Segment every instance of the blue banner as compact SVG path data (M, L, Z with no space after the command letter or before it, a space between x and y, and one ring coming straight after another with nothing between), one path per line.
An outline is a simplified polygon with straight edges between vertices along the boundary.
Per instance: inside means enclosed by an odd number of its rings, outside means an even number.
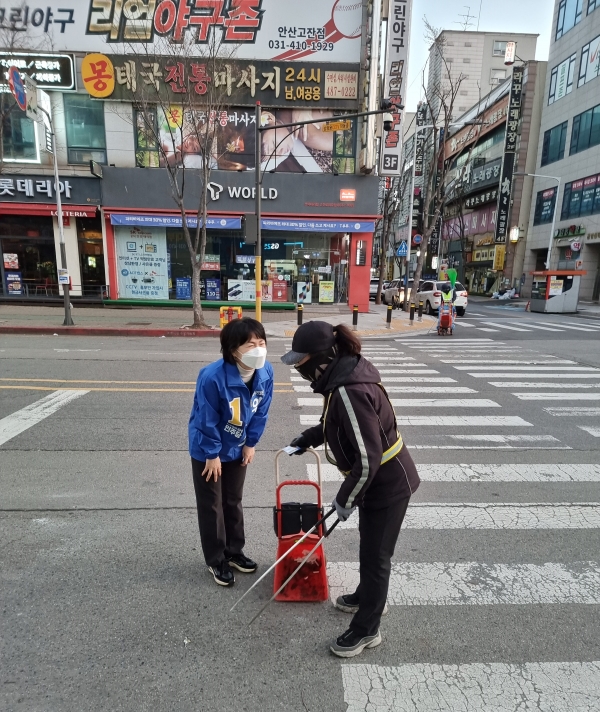
M175 278L176 300L192 300L191 287L191 278Z
M208 278L205 280L206 288L206 300L220 301L221 296L221 279L212 279Z
M111 214L111 225L128 226L163 227L182 227L182 220L180 216L170 215L131 214ZM213 229L230 230L241 230L241 217L230 218L220 217L209 217L207 220L207 228ZM187 216L187 223L190 228L196 228L198 223L196 216Z
M305 232L330 232L337 233L342 232L355 233L373 233L375 228L375 224L372 220L367 222L361 221L340 221L318 220L308 219L304 220L292 219L276 219L266 218L261 220L261 228L264 230L279 230Z

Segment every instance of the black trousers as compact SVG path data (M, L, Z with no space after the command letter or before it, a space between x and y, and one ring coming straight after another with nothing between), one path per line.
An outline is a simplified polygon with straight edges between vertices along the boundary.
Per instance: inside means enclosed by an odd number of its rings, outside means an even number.
M359 506L360 556L359 554L360 582L356 591L359 601L359 609L350 623L350 628L356 633L362 636L375 635L379 628L381 617L387 598L391 568L391 561L404 517L409 503L410 496L382 509L365 509Z
M208 482L202 474L205 463L192 458L192 467L201 542L205 560L208 566L218 566L226 557L242 553L245 542L242 496L247 466L241 464L241 460L221 463L222 473L215 483L214 477Z

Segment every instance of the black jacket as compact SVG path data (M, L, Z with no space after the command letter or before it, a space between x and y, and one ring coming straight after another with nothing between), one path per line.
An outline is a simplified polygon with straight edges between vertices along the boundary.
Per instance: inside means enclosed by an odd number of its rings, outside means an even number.
M328 452L342 472L348 472L336 498L340 505L350 507L360 503L369 508L382 508L411 495L418 488L420 481L412 459L404 445L399 455L381 466L381 459L384 452L397 442L396 423L393 409L380 384L381 380L380 374L372 364L361 356L335 358L321 378L312 385L314 391L324 396L325 404L320 424L303 432L307 444L312 447L323 444L326 437Z

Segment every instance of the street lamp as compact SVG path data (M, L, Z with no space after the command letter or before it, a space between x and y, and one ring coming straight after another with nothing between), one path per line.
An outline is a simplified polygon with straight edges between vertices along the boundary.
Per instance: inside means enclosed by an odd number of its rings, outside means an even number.
M560 189L561 177L559 177L541 174L535 174L523 172L515 172L515 176L525 176L542 178L554 180L557 182L557 191L555 196L553 213L546 263L546 270L549 271L551 263L551 256L553 245L554 233L555 229L556 213Z

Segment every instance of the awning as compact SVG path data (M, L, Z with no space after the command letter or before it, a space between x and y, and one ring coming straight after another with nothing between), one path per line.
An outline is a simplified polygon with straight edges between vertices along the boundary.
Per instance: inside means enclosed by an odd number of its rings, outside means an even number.
M170 227L182 227L182 221L181 216L173 215L141 214L119 214L117 213L110 216L111 224L118 226ZM208 217L206 226L211 229L232 230L241 230L241 217ZM196 216L187 216L188 227L196 228L198 223Z
M305 219L303 220L265 218L261 220L261 228L264 230L276 230L306 232L330 232L337 233L341 232L354 233L373 233L375 229L375 222L371 221L336 221Z
M57 216L56 203L45 204L31 203L16 203L2 202L0 205L0 214L26 216ZM91 218L96 217L97 211L97 206L93 205L80 205L62 204L62 211L63 217L75 218L78 217L86 217Z

